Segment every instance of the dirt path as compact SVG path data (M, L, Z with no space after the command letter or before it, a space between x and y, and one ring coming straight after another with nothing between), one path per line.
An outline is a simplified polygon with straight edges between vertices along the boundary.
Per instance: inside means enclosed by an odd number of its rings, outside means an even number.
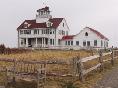
M114 68L113 69L113 70L105 74L105 75L102 80L99 81L95 87L92 88L118 88L118 66Z

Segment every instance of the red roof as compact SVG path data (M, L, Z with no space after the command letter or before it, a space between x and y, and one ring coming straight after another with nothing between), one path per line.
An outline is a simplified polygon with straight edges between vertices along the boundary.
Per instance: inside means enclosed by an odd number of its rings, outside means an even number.
M66 35L68 36L63 36L62 39L63 40L74 39L72 38L76 35Z
M36 23L36 20L25 20L17 29L17 30L22 29L27 29L40 28L48 28L50 27L47 27L46 22L44 23ZM58 27L61 22L62 22L63 18L53 18L48 20L52 23L52 26L49 28L56 28ZM26 28L24 25L25 22L29 24L31 24Z
M97 34L97 37L98 35L101 39L110 40L107 38L102 34L96 30L93 29L89 27L85 27L88 28L93 32L96 34Z

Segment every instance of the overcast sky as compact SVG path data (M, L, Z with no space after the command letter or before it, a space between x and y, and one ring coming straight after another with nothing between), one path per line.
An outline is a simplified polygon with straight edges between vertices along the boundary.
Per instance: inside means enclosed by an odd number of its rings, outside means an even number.
M79 33L85 26L91 27L97 30L103 34L107 37L108 37L110 41L110 45L118 46L118 5L118 0L2 0L0 3L0 44L3 43L7 46L12 47L17 47L17 32L16 30L17 28L24 20L29 19L35 19L36 11L36 10L41 8L47 5L48 6L49 6L52 12L51 13L52 16L55 17L64 17L66 20L71 31L70 35L71 34L75 34ZM43 4L44 3L46 4Z

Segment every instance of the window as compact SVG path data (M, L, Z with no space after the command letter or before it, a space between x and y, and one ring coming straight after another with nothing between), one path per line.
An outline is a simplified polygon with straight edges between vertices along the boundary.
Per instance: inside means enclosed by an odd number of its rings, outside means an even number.
M41 11L41 15L43 15L43 11Z
M50 45L52 45L52 39L50 39Z
M106 47L108 47L108 42L106 42Z
M103 45L103 41L101 39L101 48Z
M83 46L86 46L86 41L84 41L83 44Z
M39 35L39 30L37 30L38 32Z
M31 30L24 30L24 34L31 34Z
M64 24L63 22L63 26L64 28Z
M52 34L52 30L50 30L50 34Z
M62 44L61 43L61 39L58 39L58 45Z
M94 40L94 46L97 46L97 40Z
M50 30L48 29L47 29L47 33L48 35Z
M46 34L46 31L44 29L44 34Z
M87 46L90 46L90 41L87 41Z
M88 36L88 33L86 31L85 36Z
M71 45L73 45L73 41L71 41Z
M24 44L26 44L26 39L24 39Z
M23 34L23 30L20 30L20 34Z
M48 23L48 27L51 27L51 23Z
M54 44L54 38L53 40L53 46Z
M70 45L70 41L68 41L68 45Z
M26 39L21 39L21 45L26 44Z
M37 34L37 30L34 30L34 34Z
M63 35L65 35L65 31L63 31Z
M79 45L79 41L76 41L76 45L78 46Z
M55 31L53 29L53 34L55 34Z
M65 41L65 45L67 45L67 41Z
M105 40L104 43L104 48L106 44L105 45Z
M48 34L48 30L46 30L46 34Z
M44 31L42 29L42 34L44 34Z
M21 39L21 45L25 44L24 43L23 39L22 41Z

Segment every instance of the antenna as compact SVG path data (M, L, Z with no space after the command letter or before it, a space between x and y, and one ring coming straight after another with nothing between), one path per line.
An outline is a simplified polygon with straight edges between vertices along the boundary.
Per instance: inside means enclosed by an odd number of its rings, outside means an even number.
M44 3L43 1L43 5L44 7L47 6L45 1Z

